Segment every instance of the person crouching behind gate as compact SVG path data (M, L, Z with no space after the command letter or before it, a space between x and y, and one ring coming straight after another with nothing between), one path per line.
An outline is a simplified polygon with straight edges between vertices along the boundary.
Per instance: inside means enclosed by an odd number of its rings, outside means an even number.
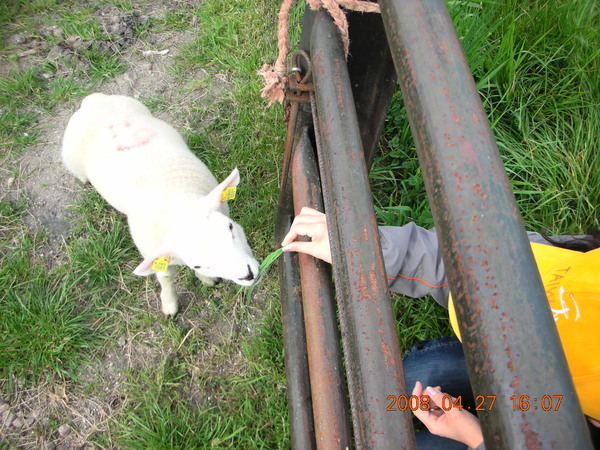
M583 411L592 425L600 428L600 352L588 350L600 341L600 235L543 237L540 233L528 232L536 262L538 266ZM378 227L390 290L414 298L430 295L441 305L449 309L451 326L459 336L456 318L435 229L426 230L413 223L400 227ZM417 343L402 359L407 387L414 386L413 395L429 395L434 401L449 396L462 396L463 405L475 405L461 343L455 336ZM415 416L424 423L431 433L417 433L417 443L420 448L483 448L483 437L478 419L465 409L452 408L448 410L415 411ZM302 252L331 263L331 254L325 214L310 208L304 208L293 222L289 232L282 241L283 250ZM309 242L295 240L302 235L312 238Z

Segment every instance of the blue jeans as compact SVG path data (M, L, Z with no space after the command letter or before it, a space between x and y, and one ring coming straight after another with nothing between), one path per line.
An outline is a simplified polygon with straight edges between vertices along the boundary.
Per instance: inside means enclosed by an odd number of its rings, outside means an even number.
M461 397L463 407L470 406L472 412L474 408L474 400L461 342L455 337L445 337L445 338L419 342L409 350L403 359L403 366L407 390L409 396L417 380L421 382L424 388L428 386L440 386L443 392L456 397ZM433 435L426 429L416 434L417 445L418 449L465 449L468 447L460 442Z

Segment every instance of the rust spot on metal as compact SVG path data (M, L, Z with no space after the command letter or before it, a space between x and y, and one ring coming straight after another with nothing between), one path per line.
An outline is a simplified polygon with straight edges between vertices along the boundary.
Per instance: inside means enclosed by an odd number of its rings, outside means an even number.
M479 124L479 119L476 113L473 113L472 115L474 123ZM480 132L480 134L484 134L486 133Z
M539 439L539 434L535 432L531 429L531 423L526 421L526 414L524 411L521 416L522 416L523 421L521 425L521 430L525 438L526 448L542 448L543 446Z
M513 325L509 324L504 324L504 322L501 326L501 330L504 331L509 330L513 328Z
M378 280L376 275L374 271L371 271L369 275L370 282L372 287L372 293L376 299L378 298L379 294L378 284Z
M447 56L449 54L449 50L447 46L445 41L443 41L440 43L440 47L444 52Z
M364 273L360 272L357 272L356 274L358 278L358 289L360 293L361 299L367 300L371 298L371 292L370 290L366 279Z
M387 343L382 341L381 348L384 355L384 361L387 369L396 365L395 360L389 347Z
M478 183L475 183L473 187L472 191L482 198L484 200L486 200L488 196L488 195L484 193L481 187Z
M470 142L465 142L461 147L461 148L465 162L469 163L470 164L476 164L476 155L472 145Z
M518 377L516 375L512 380L510 384L510 387L514 389L516 389L519 387L520 383L520 381Z

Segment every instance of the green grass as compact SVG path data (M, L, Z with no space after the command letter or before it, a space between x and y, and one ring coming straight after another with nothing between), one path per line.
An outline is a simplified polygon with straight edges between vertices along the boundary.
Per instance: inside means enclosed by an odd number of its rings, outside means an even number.
M0 333L3 337L0 341L0 386L3 381L11 385L16 382L21 386L46 380L47 377L76 378L76 370L80 365L90 361L93 353L101 348L108 331L101 309L91 308L86 300L97 294L92 289L83 293L79 288L80 279L59 273L48 273L37 258L37 248L44 241L41 236L31 236L25 233L21 219L23 208L18 208L6 203L1 203L0 244L3 264L0 268L0 284L3 290L0 305Z
M106 212L106 204L94 190L90 188L81 204L76 209L81 215L82 219L72 231L74 238L68 249L69 259L73 266L73 276L79 277L79 283L91 289L109 286L115 286L126 271L128 276L133 271L116 262L127 262L136 261L139 257L128 231L125 217L113 210Z
M215 289L197 286L192 275L180 273L181 286L188 292L176 321L164 320L152 295L158 288L156 281L130 275L140 258L129 236L124 218L106 205L94 191L86 188L84 198L72 212L78 218L64 250L64 264L49 269L39 255L47 237L32 233L23 221L28 204L0 202L0 335L9 337L0 341L0 396L9 400L16 396L16 384L65 383L73 399L86 395L105 401L105 380L98 374L82 380L82 373L111 355L123 353L122 344L133 354L108 401L113 409L110 420L87 438L103 448L203 448L208 446L242 448L286 448L289 444L278 286L273 269L248 300L234 285L224 284ZM520 2L509 0L477 2L451 1L451 12L527 227L538 232L546 226L550 233L581 233L591 226L599 228L600 166L598 143L600 120L598 6L592 1ZM262 84L255 70L275 59L277 1L206 0L196 5L174 6L167 14L142 26L137 33L142 40L154 32L184 31L195 23L194 38L181 48L172 71L183 96L209 88L218 78L220 89L211 102L196 102L190 110L181 110L161 97L141 97L153 111L169 111L180 123L189 145L222 180L235 165L241 170L241 183L235 200L231 204L232 216L244 226L250 243L261 261L271 252L285 133L282 109L276 106L269 109L259 93ZM41 114L52 114L58 104L75 102L127 68L118 53L105 52L107 37L93 17L94 8L110 5L132 12L134 1L101 1L80 6L80 2L52 0L10 1L0 12L0 58L12 64L15 50L5 41L8 34L21 31L36 32L44 21L62 27L65 37L79 35L93 43L80 56L92 64L90 73L80 70L73 59L22 70L14 68L0 79L0 159L14 168L1 173L3 177L16 176L19 157L40 139L35 126ZM381 224L400 225L412 220L425 228L433 225L422 178L401 97L395 94L371 177L377 216ZM401 348L406 349L419 340L450 334L446 312L431 300L393 296ZM292 41L299 39L300 9L294 10ZM50 436L53 430L37 428L37 436Z
M0 325L0 332L5 336L0 344L1 378L10 380L29 381L37 382L44 379L48 373L70 378L76 378L76 370L82 364L88 362L92 357L91 353L100 349L105 338L106 327L97 323L102 320L101 312L74 302L82 297L73 295L77 280L72 280L68 283L47 276L39 275L34 278L12 286L5 296L2 307L3 316ZM84 296L94 295L89 290Z

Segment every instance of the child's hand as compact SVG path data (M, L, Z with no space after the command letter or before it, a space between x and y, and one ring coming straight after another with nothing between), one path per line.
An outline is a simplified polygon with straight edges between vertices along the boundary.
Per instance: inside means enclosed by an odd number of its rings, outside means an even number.
M294 220L288 233L283 240L282 245L284 251L294 251L308 254L325 261L331 264L331 253L327 228L326 215L312 208L304 207L301 212ZM307 236L311 238L310 242L299 241L295 240L300 236Z
M433 434L459 441L467 445L472 448L475 448L483 442L483 437L479 421L474 415L457 407L453 407L448 410L441 409L431 411L415 410L414 414L427 428ZM443 406L447 408L448 399L443 404L443 399L447 394L442 393L440 388L427 387L424 391L421 384L417 381L411 395L419 396L427 395L431 398L431 403L441 408ZM456 399L452 398L452 406Z

